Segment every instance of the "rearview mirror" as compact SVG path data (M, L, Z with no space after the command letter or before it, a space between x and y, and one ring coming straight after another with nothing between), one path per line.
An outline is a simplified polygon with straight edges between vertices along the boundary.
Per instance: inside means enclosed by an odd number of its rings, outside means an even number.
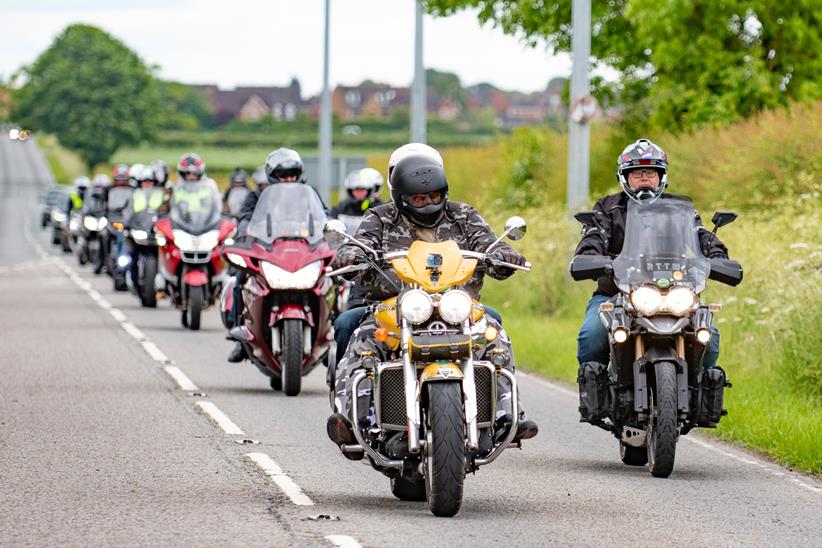
M512 216L505 222L504 233L509 239L516 241L521 239L525 235L527 228L527 223L522 217L516 216Z
M717 229L718 228L727 225L731 223L737 218L737 214L733 212L717 211L713 216L711 220Z
M575 214L574 217L579 223L586 225L594 225L598 222L598 218L602 215L599 211L580 211Z
M346 240L346 226L342 221L335 219L327 221L323 229L323 237L331 246L338 246Z

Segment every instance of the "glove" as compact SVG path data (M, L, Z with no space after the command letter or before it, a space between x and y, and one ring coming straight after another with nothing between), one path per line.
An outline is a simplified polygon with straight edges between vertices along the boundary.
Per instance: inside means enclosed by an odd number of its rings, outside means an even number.
M518 266L524 266L526 262L525 257L517 252L513 248L507 247L501 248L492 251L488 256L488 258L493 261L499 261L514 264Z
M357 248L351 247L345 247L337 251L333 263L333 268L338 269L344 267L353 265L364 262L366 261L366 257L363 251Z

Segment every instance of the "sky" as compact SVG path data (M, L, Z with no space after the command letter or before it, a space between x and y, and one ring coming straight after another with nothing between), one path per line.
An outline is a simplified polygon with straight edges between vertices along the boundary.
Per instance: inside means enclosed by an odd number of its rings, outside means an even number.
M128 2L117 0L0 0L0 77L7 78L21 66L32 62L68 24L80 22L99 26L137 52L146 64L159 66L158 77L190 83L215 83L227 89L239 85L287 85L293 75L300 79L304 97L322 91L323 0L221 1L193 0L147 0ZM429 68L457 73L465 86L487 81L502 89L531 92L544 89L551 77L570 75L571 62L568 54L553 55L543 47L530 48L519 38L506 35L490 25L481 26L473 10L445 18L424 17L424 64ZM366 78L399 86L409 85L413 75L414 0L331 0L330 84L357 84Z

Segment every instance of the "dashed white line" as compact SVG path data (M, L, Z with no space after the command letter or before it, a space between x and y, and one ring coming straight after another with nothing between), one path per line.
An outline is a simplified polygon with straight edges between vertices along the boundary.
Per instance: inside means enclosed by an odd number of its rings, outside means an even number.
M250 453L245 455L260 467L271 479L289 498L295 504L301 506L311 506L315 504L291 478L287 476L277 464L265 453Z
M342 548L362 548L361 544L352 537L345 535L328 535L324 538L335 546Z
M226 434L230 435L245 436L245 432L238 426L213 403L206 401L199 401L195 404L214 421Z
M158 348L156 344L148 340L144 340L141 344L145 351L156 361L164 364L172 361Z
M197 385L192 382L186 374L181 371L178 367L169 365L164 367L164 369L169 376L173 379L181 390L194 392L198 390ZM200 403L209 403L207 402L197 402Z
M116 308L111 308L109 311L110 315L117 321L121 323L126 321L127 319L124 313L118 309Z
M121 323L121 326L131 337L140 342L144 341L146 338L145 336L134 324L129 321L125 321Z

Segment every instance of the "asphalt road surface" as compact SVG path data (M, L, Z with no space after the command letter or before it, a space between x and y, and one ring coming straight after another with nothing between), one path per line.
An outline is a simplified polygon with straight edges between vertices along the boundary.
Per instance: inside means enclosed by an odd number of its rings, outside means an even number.
M48 233L37 226L38 198L52 177L34 141L12 142L0 135L0 447L0 546L140 545L245 546L532 546L552 545L709 546L822 546L822 484L740 450L690 434L679 443L675 470L670 479L653 479L645 469L621 465L616 441L609 434L578 422L575 389L520 373L523 402L541 428L540 435L467 479L463 510L453 519L434 518L423 503L400 502L390 494L388 480L362 463L346 461L324 434L328 405L323 368L304 379L303 393L295 399L271 391L266 380L250 363L228 364L224 358L231 348L214 308L205 312L201 332L183 330L177 311L164 301L156 310L142 309L133 294L113 292L110 277L96 276L48 244Z

